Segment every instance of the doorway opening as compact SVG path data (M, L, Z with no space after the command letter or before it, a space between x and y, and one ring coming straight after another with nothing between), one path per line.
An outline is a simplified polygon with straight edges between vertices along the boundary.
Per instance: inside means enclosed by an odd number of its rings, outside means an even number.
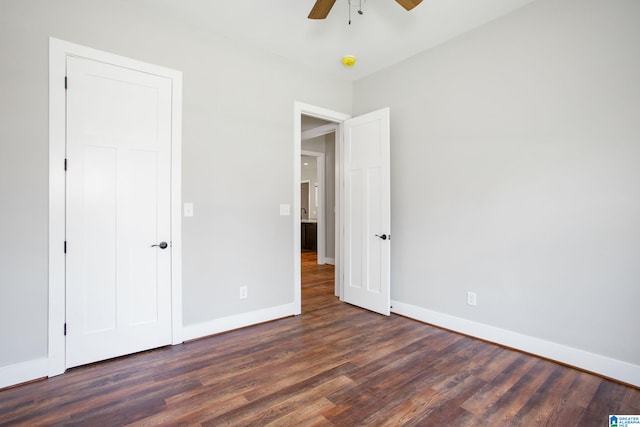
M302 262L306 267L310 263L316 268L332 269L334 280L333 289L336 296L340 297L340 238L338 233L340 221L339 183L341 123L351 116L317 107L296 102L294 115L295 131L294 158L294 212L298 215L294 219L294 288L296 304L299 308L297 315L302 312ZM315 251L303 252L303 231L306 239L307 230L316 237ZM308 178L303 178L303 154L311 167L311 157L316 160L316 171ZM309 207L303 206L301 186L304 179L310 181L309 196ZM307 214L302 209L303 207L307 208ZM301 257L305 254L304 261Z
M340 113L296 102L294 106L294 212L300 212L301 157L304 139L330 134L335 135L335 161L326 163L335 165L334 175L335 203L334 212L329 216L335 219L335 281L334 291L340 300L385 315L390 315L390 115L388 107L353 118ZM294 228L294 295L297 313L301 314L301 233L299 216L292 220ZM308 115L317 126L303 132L302 125ZM327 123L318 123L318 119Z
M337 125L328 121L302 115L301 120L301 190L300 194L301 206L300 218L301 248L301 284L303 291L303 308L309 300L304 300L316 294L321 290L332 289L335 295L335 273L336 219L336 193L335 184L336 158L335 154Z

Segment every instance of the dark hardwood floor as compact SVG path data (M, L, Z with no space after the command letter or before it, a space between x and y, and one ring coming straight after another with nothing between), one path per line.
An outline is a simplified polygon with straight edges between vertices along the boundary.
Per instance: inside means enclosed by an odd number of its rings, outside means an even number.
M315 265L315 253L303 253L303 314L171 347L167 347L73 369L60 376L0 391L0 425L80 425L93 426L148 425L259 426L267 425L298 426L412 425L417 426L608 426L608 414L640 414L640 390L622 385L554 363L397 316L384 317L340 302L333 295L333 267Z

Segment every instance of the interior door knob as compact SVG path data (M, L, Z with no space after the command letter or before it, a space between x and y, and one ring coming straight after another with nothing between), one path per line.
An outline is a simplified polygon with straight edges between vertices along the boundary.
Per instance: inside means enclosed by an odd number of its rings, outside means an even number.
M150 246L153 247L159 247L161 249L166 249L168 246L167 242L163 241L158 244L154 244Z
M387 235L385 234L381 235L377 235L376 233L375 237L378 237L383 240L387 240Z

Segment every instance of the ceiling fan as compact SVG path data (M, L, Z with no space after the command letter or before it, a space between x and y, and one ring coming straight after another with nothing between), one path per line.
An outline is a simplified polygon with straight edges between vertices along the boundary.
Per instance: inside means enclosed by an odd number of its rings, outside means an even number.
M316 1L308 17L310 19L325 19L328 15L332 8L336 0L316 0ZM423 0L394 0L408 11L412 9L416 6L420 4Z

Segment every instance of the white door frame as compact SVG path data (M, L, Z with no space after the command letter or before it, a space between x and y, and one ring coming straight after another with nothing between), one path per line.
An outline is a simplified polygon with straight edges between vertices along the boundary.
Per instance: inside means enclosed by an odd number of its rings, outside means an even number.
M316 178L318 187L316 200L317 206L317 216L316 220L317 228L316 236L317 246L317 264L324 264L326 255L325 224L325 163L325 154L311 151L303 150L300 154L316 158L316 169L317 167ZM310 181L309 183L309 191L315 190ZM304 180L300 182L305 182Z
M65 303L65 258L64 251L66 214L65 216L66 179L64 170L66 151L66 96L65 91L66 61L67 55L94 60L165 77L172 80L171 209L171 239L172 249L171 262L172 304L172 344L182 343L182 246L181 223L181 133L182 111L182 72L146 63L53 38L49 38L49 261L48 368L48 375L52 376L64 373L66 366L66 354L64 328L66 312Z
M300 161L302 141L301 116L305 115L329 121L337 124L337 130L335 126L324 134L335 130L336 134L335 142L336 176L340 179L336 179L336 209L338 213L335 226L336 230L335 279L335 294L341 298L342 292L342 249L343 241L340 229L343 219L342 203L343 192L341 188L341 179L343 175L341 170L342 158L342 122L350 118L350 115L320 107L295 101L294 106L294 152L293 158L294 166L293 193L293 213L300 211L300 197L299 184L301 177L301 168ZM301 248L300 241L301 237L300 222L297 215L293 215L292 222L293 229L294 279L294 301L296 308L295 314L301 314Z

